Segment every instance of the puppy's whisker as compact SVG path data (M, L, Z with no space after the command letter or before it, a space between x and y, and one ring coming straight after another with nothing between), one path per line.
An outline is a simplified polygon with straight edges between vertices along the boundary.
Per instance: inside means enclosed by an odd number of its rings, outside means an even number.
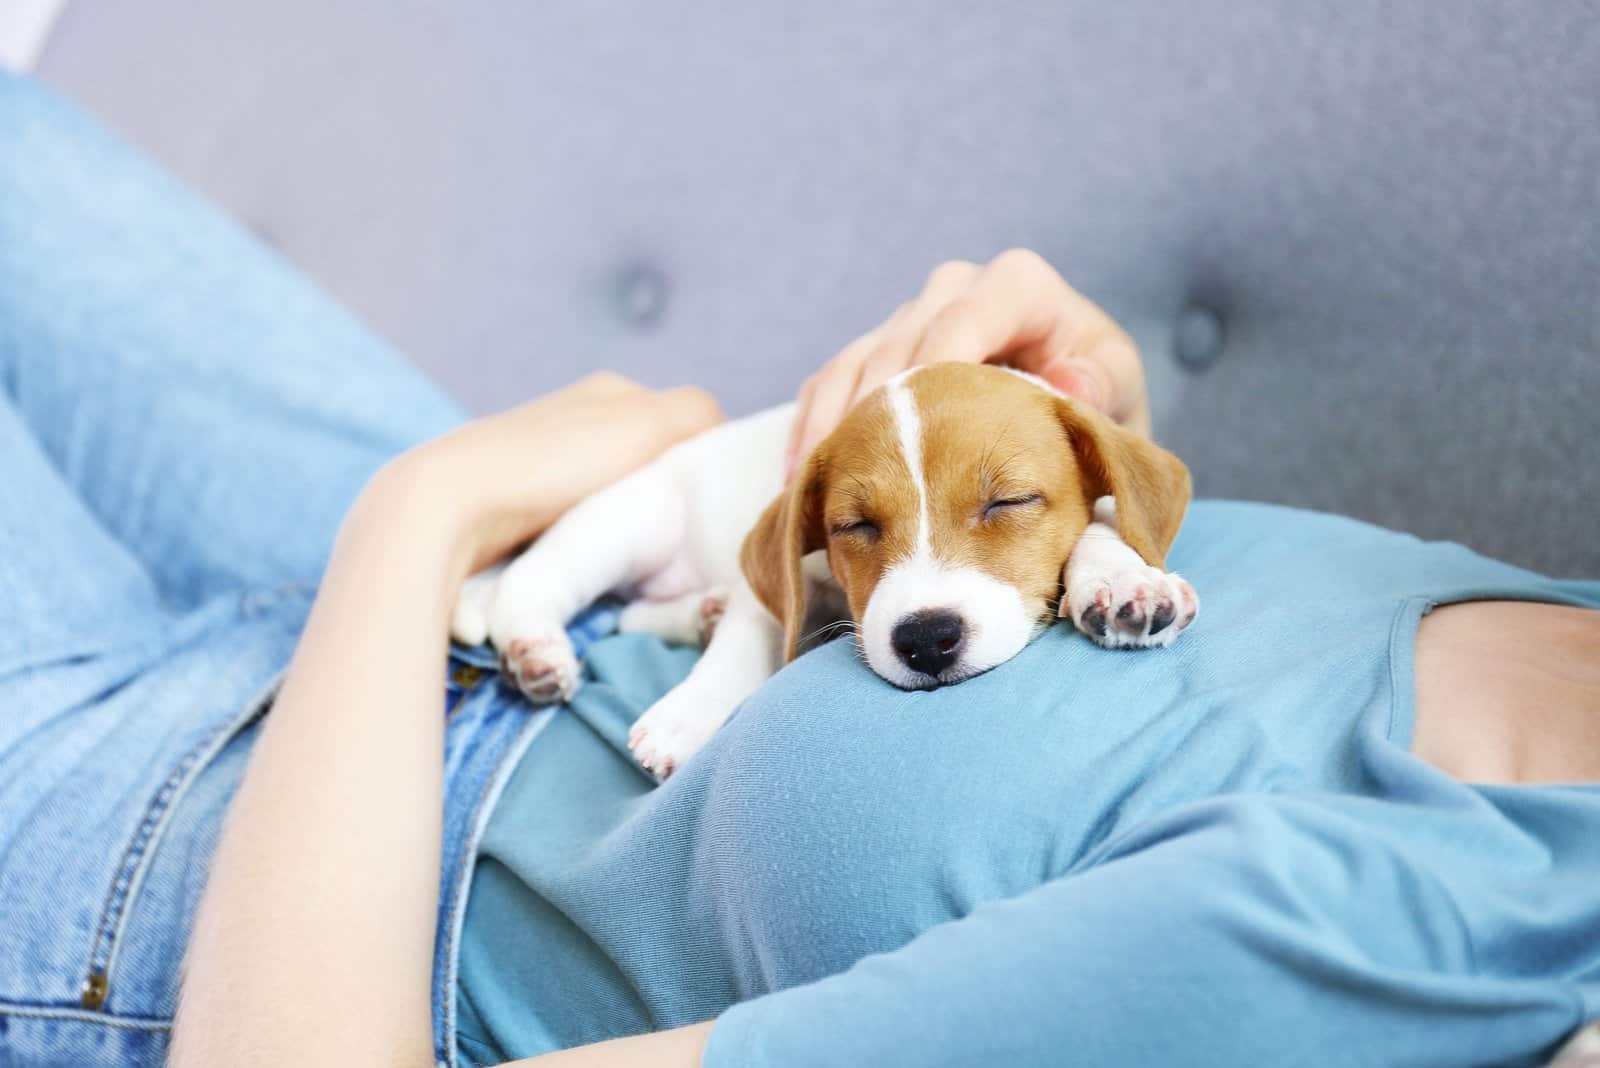
M857 628L853 620L845 620L835 621L822 625L803 637L800 644L805 645L810 643L827 635L830 640L836 635L828 633L832 631L837 631L843 628L855 632Z

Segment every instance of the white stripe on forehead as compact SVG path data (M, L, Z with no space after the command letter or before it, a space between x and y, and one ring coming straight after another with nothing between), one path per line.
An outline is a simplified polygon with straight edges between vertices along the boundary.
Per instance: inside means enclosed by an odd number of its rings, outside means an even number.
M897 429L902 453L918 497L919 522L914 556L926 558L931 555L926 484L922 465L921 424L914 397L906 382L918 369L912 368L897 375L886 383L887 396Z

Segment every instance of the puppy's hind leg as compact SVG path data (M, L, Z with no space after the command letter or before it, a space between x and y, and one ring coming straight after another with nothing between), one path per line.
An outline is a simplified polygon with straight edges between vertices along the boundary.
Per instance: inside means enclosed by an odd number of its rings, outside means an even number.
M488 635L501 656L505 673L533 703L550 703L570 699L579 684L579 666L564 625L587 605L608 592L624 592L664 570L680 553L684 534L684 502L672 469L659 463L643 469L577 504L506 568L497 585L488 616Z
M635 600L624 609L618 623L619 632L651 633L670 643L705 646L711 638L727 607L728 593L725 587L718 586L707 590L697 590L669 600Z

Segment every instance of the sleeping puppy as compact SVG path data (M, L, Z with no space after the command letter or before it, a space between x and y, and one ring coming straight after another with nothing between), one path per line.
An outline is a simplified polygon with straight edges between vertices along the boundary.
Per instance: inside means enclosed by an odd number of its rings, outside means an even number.
M957 683L1009 660L1058 615L1108 648L1165 646L1194 620L1199 603L1189 583L1162 568L1190 498L1190 475L1178 458L1028 375L989 366L949 363L908 371L863 400L782 486L783 453L794 411L789 405L713 428L571 509L513 563L471 578L459 598L452 634L466 645L492 640L507 676L536 704L567 700L579 684L579 667L563 626L589 603L608 592L629 598L620 627L707 645L688 678L639 717L629 739L640 765L664 779L697 752L744 698L801 650L819 620L848 618L870 669L899 688L922 689Z

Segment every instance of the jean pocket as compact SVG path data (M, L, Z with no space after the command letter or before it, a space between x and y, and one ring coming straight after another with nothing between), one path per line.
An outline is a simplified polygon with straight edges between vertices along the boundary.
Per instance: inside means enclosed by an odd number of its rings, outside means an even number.
M240 783L261 722L252 716L244 723L230 725L179 764L158 793L128 849L124 863L105 905L92 949L82 995L82 1007L121 1017L170 1018L176 1010L179 971L228 806Z
M130 832L123 828L121 849L106 850L101 860L112 869L96 908L87 911L64 886L59 896L60 927L36 930L33 938L57 943L35 963L28 997L0 1000L0 1064L18 1066L72 1065L76 1068L160 1066L165 1060L176 1003L179 966L227 800L237 786L256 726L231 719L185 750L144 805ZM63 998L62 979L80 981L75 997ZM73 976L59 973L73 959L83 962ZM80 927L89 941L84 955Z
M176 1003L180 963L226 807L240 781L258 717L275 685L293 635L229 631L210 641L174 653L166 662L87 701L64 704L43 730L0 753L0 785L33 803L5 809L16 821L0 827L0 974L0 1065L161 1064Z
M69 663L7 691L39 712L28 731L13 734L0 751L0 963L0 1005L144 1015L170 1011L172 1000L132 993L149 985L139 979L137 918L164 902L191 897L202 883L226 798L236 783L250 724L265 706L292 651L303 607L269 618L212 612L192 622L185 616L171 624L178 637L159 660L131 674L107 674L97 662Z

